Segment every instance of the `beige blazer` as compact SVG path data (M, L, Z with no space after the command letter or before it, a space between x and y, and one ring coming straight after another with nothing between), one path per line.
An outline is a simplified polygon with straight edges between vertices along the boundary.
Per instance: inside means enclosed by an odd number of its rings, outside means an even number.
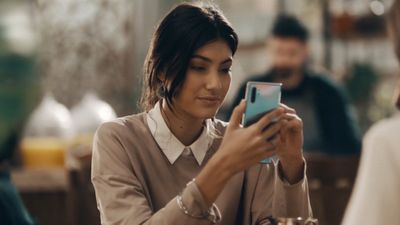
M188 216L179 208L176 199L176 195L182 195L183 203L194 213L202 212L207 210L203 197L194 182L187 186L185 185L194 178L218 149L222 139L215 139L208 151L203 162L200 166L192 155L181 155L172 165L162 152L150 131L146 119L146 113L140 113L102 124L96 133L93 145L92 172L92 181L95 189L98 208L100 212L103 225L195 225L212 224L208 219L199 219ZM306 217L311 216L311 210L306 175L298 184L290 185L279 176L276 164L258 164L233 176L215 202L222 215L221 225L246 225L265 224L265 218L271 215L277 217ZM215 127L223 134L227 124L215 119Z

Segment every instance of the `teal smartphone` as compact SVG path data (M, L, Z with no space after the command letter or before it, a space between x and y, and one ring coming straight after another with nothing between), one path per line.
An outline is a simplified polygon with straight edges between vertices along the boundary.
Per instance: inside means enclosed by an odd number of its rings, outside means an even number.
M281 89L282 83L257 82L250 81L247 82L246 91L245 95L246 107L243 119L243 126L246 127L256 122L263 116L267 113L278 107L281 101ZM270 157L259 162L261 163L266 164L273 162L273 157Z

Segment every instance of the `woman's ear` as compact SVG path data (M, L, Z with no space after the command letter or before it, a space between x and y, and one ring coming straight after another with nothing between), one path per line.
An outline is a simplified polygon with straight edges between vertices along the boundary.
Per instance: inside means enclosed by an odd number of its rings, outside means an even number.
M160 82L160 87L159 91L161 96L164 97L165 97L166 91L166 77L164 73L163 73L159 75L158 78Z
M164 83L165 83L166 78L164 73L160 74L158 78L160 78L158 79Z

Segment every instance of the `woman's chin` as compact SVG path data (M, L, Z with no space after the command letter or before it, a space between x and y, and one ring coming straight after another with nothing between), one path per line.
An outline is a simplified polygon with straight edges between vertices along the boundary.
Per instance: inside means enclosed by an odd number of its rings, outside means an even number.
M211 118L215 117L215 116L217 113L219 109L220 108L213 108L215 109L209 108L205 108L207 109L201 108L203 109L199 109L196 113L198 118L208 119Z

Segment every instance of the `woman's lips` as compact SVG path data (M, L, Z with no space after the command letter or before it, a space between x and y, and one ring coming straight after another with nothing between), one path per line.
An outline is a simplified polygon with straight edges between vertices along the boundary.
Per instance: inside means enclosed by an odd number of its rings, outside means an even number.
M220 102L221 100L221 98L216 96L206 96L202 97L198 97L198 99L206 103L211 104L215 104Z

